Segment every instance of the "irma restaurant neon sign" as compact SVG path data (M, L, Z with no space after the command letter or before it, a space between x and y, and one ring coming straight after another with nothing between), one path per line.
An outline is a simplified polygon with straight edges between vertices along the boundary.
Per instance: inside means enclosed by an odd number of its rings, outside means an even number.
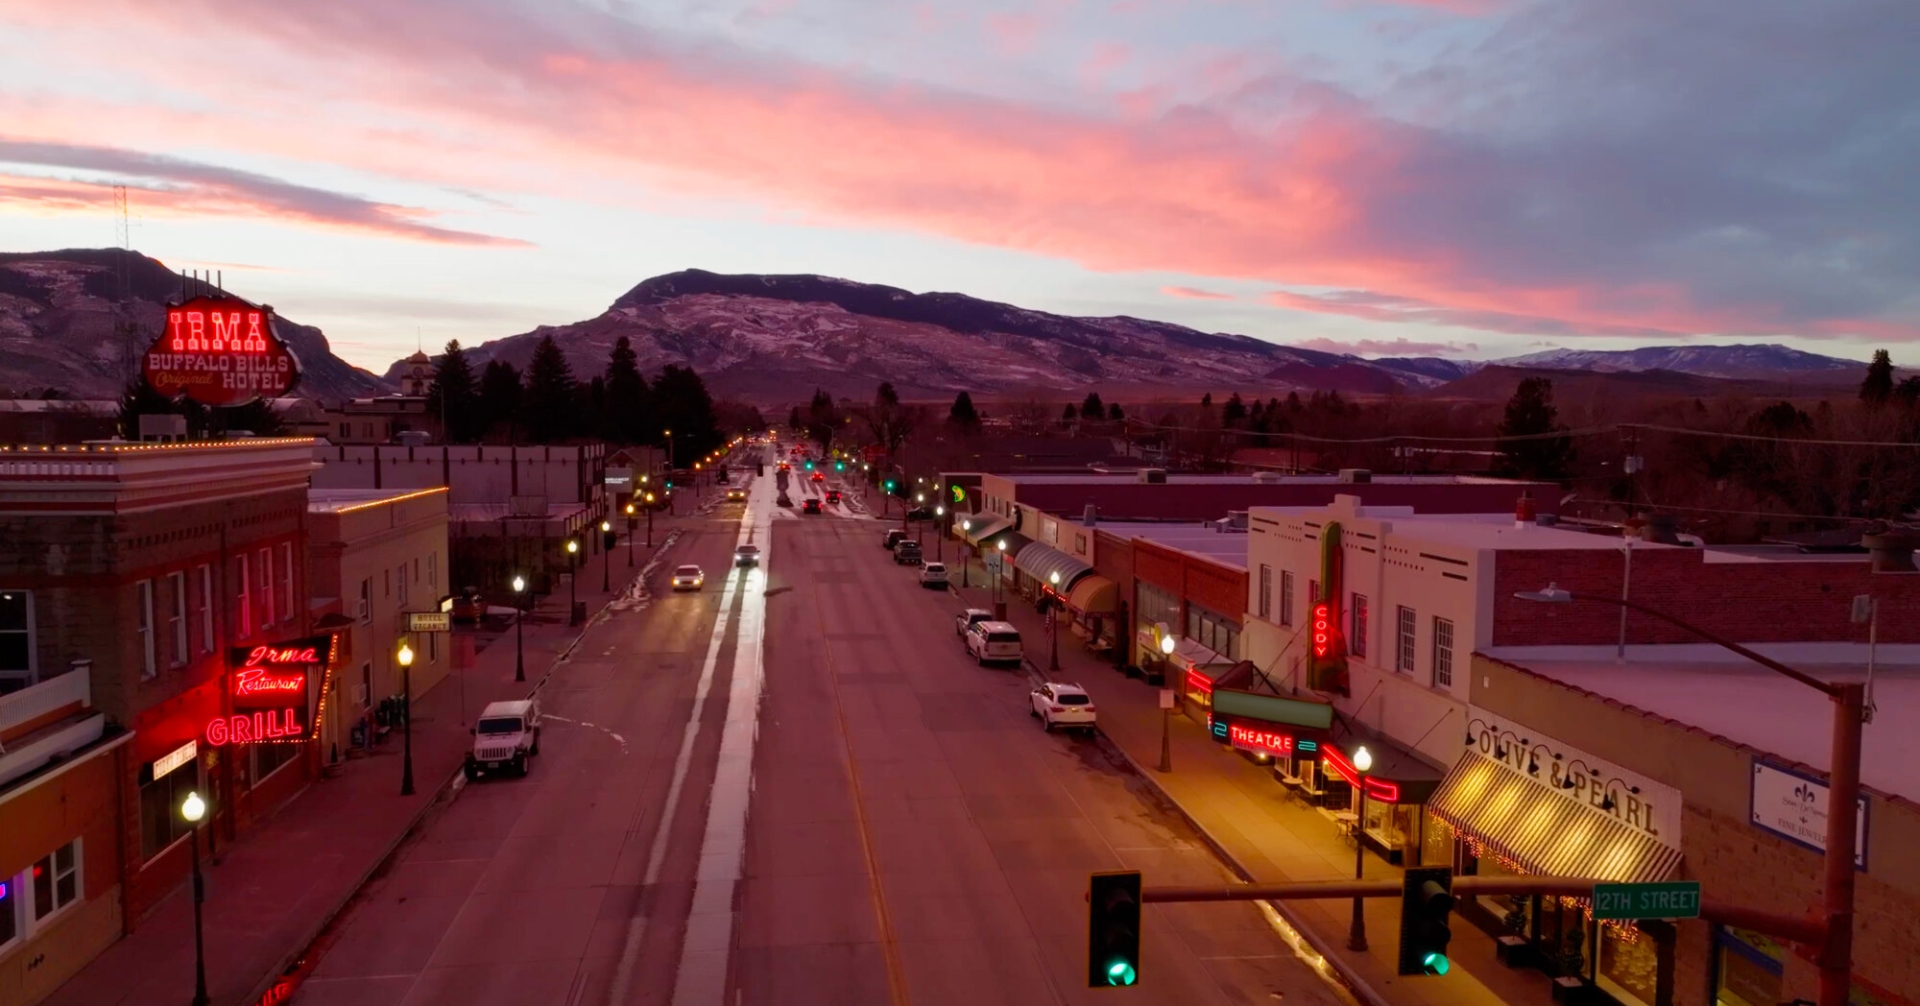
M232 712L209 719L204 732L209 745L261 743L300 743L313 738L317 724L316 701L315 676L323 674L330 657L330 637L314 637L261 646L232 648L230 654L229 692Z

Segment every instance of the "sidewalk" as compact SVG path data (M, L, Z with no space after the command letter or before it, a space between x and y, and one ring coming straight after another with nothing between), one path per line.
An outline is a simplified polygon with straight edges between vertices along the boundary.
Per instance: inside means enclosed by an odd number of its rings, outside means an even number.
M1290 798L1269 770L1211 739L1203 726L1178 713L1171 717L1172 773L1157 772L1163 724L1156 688L1122 675L1110 660L1089 652L1078 637L1064 632L1059 641L1060 672L1048 676L1082 685L1096 701L1101 732L1128 758L1140 775L1177 806L1245 880L1263 883L1352 879L1355 851L1339 837L1331 818ZM1365 898L1366 951L1347 950L1352 900L1305 900L1274 903L1274 907L1355 990L1363 1003L1402 1006L1489 1006L1551 1003L1551 981L1539 971L1508 969L1496 961L1494 939L1456 914L1449 951L1455 967L1444 978L1397 976L1399 905L1395 898ZM1049 661L1044 617L1018 595L1008 595L1007 618L1021 629L1029 661L1043 672ZM1369 852L1363 861L1366 878L1399 880L1403 871ZM968 606L990 607L988 589L960 589L954 576L955 591ZM985 567L971 563L971 583L987 583Z
M488 702L523 697L539 686L584 630L567 625L568 594L564 586L529 612L525 627L526 683L513 681L517 648L511 631L477 654L472 667L457 671L414 700L413 749L415 796L401 797L402 741L397 731L366 756L343 761L339 776L319 778L232 845L221 843L216 860L202 860L207 901L203 904L208 988L215 1006L257 1003L381 866L413 827L456 781L471 741L461 710L470 722ZM45 1006L111 1006L192 1001L194 952L190 883L184 883L125 936L44 1000ZM600 592L599 556L581 567L579 598L594 612L623 593L630 579L643 571L651 554L636 542L634 568L628 570L623 540L612 553L613 592ZM698 516L656 520L654 553L665 548L672 533Z

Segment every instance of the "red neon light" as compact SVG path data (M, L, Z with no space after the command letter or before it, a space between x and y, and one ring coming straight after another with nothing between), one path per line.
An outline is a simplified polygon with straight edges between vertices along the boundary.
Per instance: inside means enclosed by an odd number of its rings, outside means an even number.
M284 648L277 648L266 646L258 646L251 649L245 662L249 665L270 664L307 664L320 662L315 646Z
M1366 782L1366 788L1371 799L1389 803L1398 803L1400 792L1397 784L1390 782L1369 778Z
M247 668L236 673L234 690L235 696L249 696L279 694L302 694L306 688L306 675L302 673L278 673L262 668Z
M1294 738L1290 735L1269 731L1257 730L1229 723L1229 739L1233 744L1249 747L1270 754L1283 757L1293 754Z
M265 353L268 348L263 329L264 314L259 310L237 311L173 310L168 312L168 348L176 352Z
M1334 749L1330 747L1323 749L1323 759L1330 768L1350 785L1359 785L1360 781L1358 773L1351 764ZM1369 798L1390 803L1397 803L1400 796L1400 789L1396 783L1368 777L1365 786Z
M304 739L304 731L298 721L297 710L291 708L217 717L208 722L205 733L209 745L223 746L229 743L252 743Z
M1205 692L1210 694L1213 689L1213 684L1210 678L1196 669L1189 669L1187 676L1187 683L1189 690Z
M1323 759L1328 766L1334 770L1337 774L1351 785L1358 785L1358 774L1351 764L1334 749L1329 747L1323 749Z
M1315 604L1313 611L1313 650L1316 657L1324 658L1330 655L1331 649L1330 605L1325 602Z

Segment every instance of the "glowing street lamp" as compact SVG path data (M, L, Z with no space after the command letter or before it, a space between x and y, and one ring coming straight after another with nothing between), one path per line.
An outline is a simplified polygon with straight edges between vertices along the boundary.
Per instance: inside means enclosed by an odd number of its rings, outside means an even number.
M1178 643L1170 632L1165 632L1160 636L1158 647L1162 656L1162 689L1159 703L1162 710L1163 731L1160 760L1157 771L1172 772L1171 758L1170 725L1176 691L1172 688L1166 687L1168 674L1171 666L1171 659Z
M1057 570L1049 573L1049 591L1047 617L1050 647L1050 672L1058 672L1060 668L1058 658L1059 613L1061 606L1061 600L1059 596L1060 577Z
M603 572L603 593L610 593L610 549L605 547L611 536L611 525L610 521L603 519L600 524L600 529L602 534Z
M569 577L570 597L569 624L572 624L573 614L577 607L577 568L576 561L580 546L577 539L569 538L566 542L566 550L569 556Z
M202 907L204 900L204 888L199 855L199 825L207 812L207 805L196 791L190 791L180 806L180 815L190 826L192 877L192 898L194 919L196 988L193 1000L194 1006L208 1006L211 1000L208 993L205 972L204 939L202 917Z
M634 566L634 539L631 533L633 529L635 510L634 505L630 502L625 505L626 525L629 541L629 569Z
M403 773L401 787L401 796L414 796L415 790L411 752L411 703L410 668L416 655L404 639L395 657L402 670L403 682Z
M525 682L524 655L524 631L523 627L526 608L525 601L525 591L528 583L523 576L517 575L512 579L512 588L516 597L516 665L515 682Z
M1366 783L1373 761L1372 755L1364 745L1355 750L1351 760L1356 774L1355 789L1358 794L1356 816L1353 827L1356 851L1355 868L1355 880L1363 879L1364 859L1364 844L1362 837L1364 832L1367 794ZM1368 948L1362 898L1355 897L1353 903L1348 946L1352 950L1364 952Z

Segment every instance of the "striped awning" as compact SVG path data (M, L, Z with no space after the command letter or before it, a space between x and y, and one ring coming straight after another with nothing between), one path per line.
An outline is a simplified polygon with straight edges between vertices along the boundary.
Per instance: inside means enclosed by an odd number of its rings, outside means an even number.
M1518 864L1526 873L1542 876L1589 878L1613 882L1645 882L1669 879L1679 866L1683 854L1594 806L1578 801L1558 789L1522 775L1476 752L1468 751L1448 774L1428 802L1427 809L1466 837L1480 843Z
M1058 575L1058 589L1063 592L1070 591L1075 581L1093 572L1088 564L1042 542L1034 542L1027 545L1014 555L1014 566L1042 585L1051 583L1053 576Z

